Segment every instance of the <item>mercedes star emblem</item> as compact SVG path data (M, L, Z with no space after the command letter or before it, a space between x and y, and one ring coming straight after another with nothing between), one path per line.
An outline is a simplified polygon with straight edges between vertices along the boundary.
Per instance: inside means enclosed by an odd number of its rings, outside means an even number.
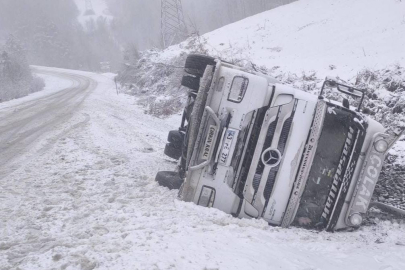
M269 148L264 151L262 155L262 161L265 165L273 167L277 166L280 163L281 159L281 154L279 150L277 149Z

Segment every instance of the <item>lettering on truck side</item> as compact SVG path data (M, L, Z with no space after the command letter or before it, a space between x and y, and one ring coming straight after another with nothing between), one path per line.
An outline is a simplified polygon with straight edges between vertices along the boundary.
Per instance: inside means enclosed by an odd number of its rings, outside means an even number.
M367 210L368 204L372 195L373 190L376 182L377 182L379 173L379 169L382 165L382 159L378 156L374 154L370 157L370 162L367 167L365 172L366 174L362 183L358 194L358 199L356 202L356 206L361 207L362 211L366 212Z
M204 147L201 159L207 160L209 156L213 140L214 135L216 131L216 127L212 125L211 125L208 132L206 141Z

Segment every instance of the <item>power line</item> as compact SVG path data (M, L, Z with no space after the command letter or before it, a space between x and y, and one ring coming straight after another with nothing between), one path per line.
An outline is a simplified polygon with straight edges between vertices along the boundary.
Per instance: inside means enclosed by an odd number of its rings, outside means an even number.
M162 40L164 48L168 47L174 44L176 44L186 39L187 35L187 27L184 18L181 0L161 0L161 30Z

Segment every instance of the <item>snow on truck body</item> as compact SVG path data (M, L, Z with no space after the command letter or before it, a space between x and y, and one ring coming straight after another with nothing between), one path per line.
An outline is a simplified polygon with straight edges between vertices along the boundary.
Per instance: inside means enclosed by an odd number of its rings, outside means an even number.
M235 66L216 60L212 65L207 65L198 95L202 95L201 91L206 91L206 99L203 103L193 106L199 106L205 110L198 122L189 125L185 138L189 140L192 132L196 134L185 161L179 164L183 167L185 180L179 192L179 198L206 207L213 207L240 218L262 218L270 224L286 227L293 225L308 225L329 230L341 229L351 226L359 226L370 202L382 165L386 151L395 141L397 137L385 134L382 125L360 114L348 106L283 85L276 80L258 73L252 73ZM350 90L349 94L353 94L354 89L342 88L343 92ZM199 109L193 109L194 114Z

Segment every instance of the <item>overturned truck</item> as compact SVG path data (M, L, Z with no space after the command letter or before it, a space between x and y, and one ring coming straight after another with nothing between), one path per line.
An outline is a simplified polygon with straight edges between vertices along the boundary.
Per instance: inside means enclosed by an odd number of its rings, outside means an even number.
M211 57L193 54L188 56L185 66L185 75L182 80L182 85L190 88L188 100L179 130L170 131L164 154L178 160L178 169L174 172L159 172L156 177L159 184L171 188L179 188L179 196L182 200L206 207L214 207L239 218L262 218L270 224L284 227L301 226L332 231L361 225L367 210L387 152L400 137L400 132L386 132L383 126L360 112L366 90L353 88L328 78L324 82L320 95L316 96L280 83L275 79L256 72L249 72L241 68ZM341 95L339 101L327 99L324 92L333 89Z

